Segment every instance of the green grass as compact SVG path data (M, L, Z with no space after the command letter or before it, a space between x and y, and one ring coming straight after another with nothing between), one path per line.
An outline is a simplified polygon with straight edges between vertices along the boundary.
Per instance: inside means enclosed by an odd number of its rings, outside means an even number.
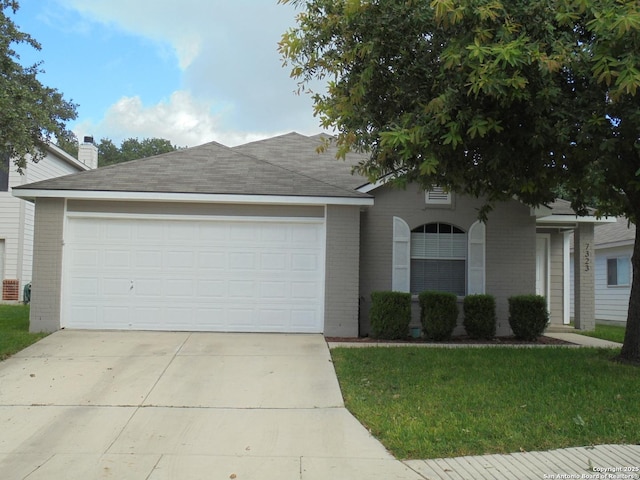
M610 361L619 350L550 348L540 349L481 348L446 349L404 347L390 348L333 349L332 355L347 408L399 459L418 459L542 450L605 443L640 443L640 369Z
M626 327L610 325L603 325L597 324L595 330L595 331L584 332L577 329L575 332L583 335L602 339L620 343L623 343L624 339L625 331Z
M0 305L0 361L4 360L14 354L39 340L47 335L46 333L29 333L29 306L21 305Z

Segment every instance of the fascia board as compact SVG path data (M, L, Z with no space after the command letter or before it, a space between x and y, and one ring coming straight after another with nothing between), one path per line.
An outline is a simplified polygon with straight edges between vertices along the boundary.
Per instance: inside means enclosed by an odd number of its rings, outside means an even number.
M569 226L574 226L579 223L592 223L596 225L611 223L616 223L616 217L604 217L598 218L594 216L560 215L550 215L536 219L536 225L541 226L545 225L560 226L564 225Z
M11 194L18 198L29 200L36 198L61 198L83 200L145 201L156 202L178 202L211 203L267 204L280 204L285 205L289 204L304 205L344 205L369 206L374 204L374 198L336 197L290 196L213 194L181 193L132 192L98 191L54 190L20 189L14 189Z

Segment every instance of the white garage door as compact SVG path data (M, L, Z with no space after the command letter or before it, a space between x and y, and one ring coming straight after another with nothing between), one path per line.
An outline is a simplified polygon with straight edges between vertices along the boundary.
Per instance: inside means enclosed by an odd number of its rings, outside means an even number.
M126 219L69 217L65 234L62 325L68 328L272 332L302 332L319 333L323 331L324 260L324 226L321 221L233 220Z

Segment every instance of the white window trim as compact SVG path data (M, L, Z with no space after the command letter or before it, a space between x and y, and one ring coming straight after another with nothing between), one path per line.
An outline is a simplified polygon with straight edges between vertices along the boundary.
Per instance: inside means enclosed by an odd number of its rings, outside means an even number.
M605 267L606 265L606 287L614 289L623 288L630 288L631 286L633 274L632 269L631 256L624 254L620 255L615 255L607 257ZM628 274L629 282L625 284L618 284L620 283L613 284L609 284L609 260L615 259L618 264L618 259L622 258L626 259L628 263L629 270Z

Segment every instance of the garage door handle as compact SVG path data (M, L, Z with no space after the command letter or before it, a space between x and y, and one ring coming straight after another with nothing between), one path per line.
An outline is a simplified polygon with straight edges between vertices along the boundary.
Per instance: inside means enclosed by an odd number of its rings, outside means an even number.
M133 290L134 286L134 282L132 280L130 283L130 290Z

